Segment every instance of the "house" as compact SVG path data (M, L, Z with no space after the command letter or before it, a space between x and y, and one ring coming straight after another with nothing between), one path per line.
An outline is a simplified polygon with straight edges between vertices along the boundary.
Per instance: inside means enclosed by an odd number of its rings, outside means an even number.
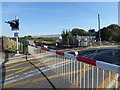
M95 36L83 36L75 35L77 36L73 36L73 43L77 46L75 47L82 46L91 46L93 42L94 40L95 42Z
M95 33L95 29L91 29L87 32L91 35L89 36L95 36L96 32Z
M34 40L27 40L27 42L31 45L35 45Z

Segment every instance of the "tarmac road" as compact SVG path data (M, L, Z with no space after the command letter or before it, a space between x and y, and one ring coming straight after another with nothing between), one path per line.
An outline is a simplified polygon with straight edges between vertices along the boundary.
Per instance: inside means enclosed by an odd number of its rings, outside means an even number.
M47 57L46 61L43 61L46 59L44 58L50 55L44 56L46 55L42 55L42 57L35 58L35 57L27 59L28 60L20 60L16 62L8 63L4 63L0 65L0 88L42 88L40 89L44 88L48 88L54 90L56 90L56 88L67 88L72 85L67 81L67 80L63 78L59 75L56 75L56 73L52 71L49 67L46 66L43 62L46 62L55 58L49 59ZM46 64L49 65L53 64L51 63ZM60 85L59 82L62 82ZM8 60L9 62L9 59Z
M0 65L1 69L0 68L0 73L2 73L0 77L0 87L7 88L54 88L54 86L57 88L65 88L76 87L61 76L67 75L66 76L72 75L70 76L74 79L71 80L75 81L73 80L77 78L74 78L74 75L77 75L73 73L79 73L76 71L73 70L77 70L77 68L74 69L74 66L72 69L73 71L71 75L68 69L66 74L65 72L62 74L57 74L53 71L57 71L58 73L62 72L60 70L63 65L66 71L66 68L69 68L69 65L73 65L77 66L75 61L75 63L74 64L74 60L71 62L67 61L66 63L62 64L63 62L62 60L58 58L56 63L55 60L54 55L50 54L51 53L46 54L42 53L40 56L39 54L35 56L29 56L27 61L25 60L26 58L25 56L20 58L14 58L9 60L8 58L5 58L7 63L3 63L3 64ZM100 49L98 50L93 50L81 51L79 52L79 56L80 54L82 55L81 56L93 58L98 55L106 55L110 56L111 52L110 54L111 49L108 50L104 49ZM85 82L87 83L88 81L88 72L91 73L90 75L89 73L89 78L92 75L92 70L96 71L96 68L91 69L90 65L89 68L89 69L85 69L84 73L85 72L82 76L77 76L80 77L81 77L82 83L81 81L82 85L84 82L84 75L86 78ZM108 73L106 73L105 78L102 82L102 71L100 69L99 72L99 76L101 79L100 78L98 82L99 82L99 87L101 87L103 82L105 84L108 77ZM113 57L119 57L119 53L117 52L116 51L114 55L113 53ZM84 70L84 63L81 68L78 69L80 70ZM90 79L89 82L90 82L90 86L88 87L91 87L91 80L93 79ZM53 68L53 70L50 69L50 64ZM9 62L10 62L10 60L16 62L8 63ZM70 49L68 50L62 50L65 51L71 51ZM54 69L55 67L59 67L55 69ZM85 65L86 67L87 68L89 67ZM88 86L86 83L86 87ZM80 84L79 82L78 87ZM82 52L82 54L80 53L81 52ZM95 71L94 73L96 74ZM75 50L77 50L76 48ZM94 83L96 83L95 81ZM85 86L81 86L83 87Z
M101 61L113 64L120 65L120 59L119 61L120 55L120 48L110 48L112 49L108 48L98 48L100 49L95 49L82 51L78 51L78 56L80 56L90 58ZM72 54L75 52L71 52Z

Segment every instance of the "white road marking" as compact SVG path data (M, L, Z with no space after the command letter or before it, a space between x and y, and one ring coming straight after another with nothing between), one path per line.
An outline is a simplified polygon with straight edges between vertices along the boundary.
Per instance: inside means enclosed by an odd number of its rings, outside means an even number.
M112 88L112 87L117 80L118 79L118 75L116 75L107 87L108 88Z
M4 85L5 85L16 82L20 80L22 80L29 77L39 74L40 72L37 71L39 70L35 70L31 71L20 74L7 78L4 80L6 81ZM49 65L46 66L39 69L43 70L43 72L48 71L55 68L63 66L64 65L71 63L68 61L70 60L66 61L67 63L62 62L60 63ZM98 55L95 53L91 54L88 55ZM83 57L90 57L87 55L85 56ZM45 68L48 67L48 69ZM0 82L2 81L1 79ZM40 56L41 56L41 55L40 54ZM74 60L73 59L73 61L74 61ZM55 67L55 66L56 66L57 67ZM19 77L19 78L18 79L18 77ZM12 81L12 79L13 79L13 80ZM1 84L0 83L0 85L1 85Z
M40 72L38 72L38 70L33 70L33 71L26 72L22 74L19 74L5 79L5 82L4 85L6 85L11 83L13 83L24 79L39 74ZM69 60L68 61L65 61L67 63L61 62L62 63L52 64L52 65L50 65L40 68L42 70L42 72L45 72L54 69L54 68L57 68L70 63ZM48 69L45 69L46 67L48 67ZM1 82L2 80L0 81ZM1 87L1 84L0 84ZM56 65L57 65L57 66ZM56 67L55 66L56 66ZM18 78L19 77L19 78Z

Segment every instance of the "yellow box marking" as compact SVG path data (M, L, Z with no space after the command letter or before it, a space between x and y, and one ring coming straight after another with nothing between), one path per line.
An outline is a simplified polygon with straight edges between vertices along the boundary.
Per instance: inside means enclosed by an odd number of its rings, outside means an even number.
M25 60L27 62L21 61L19 61L24 63L22 63L16 62L19 63L12 66L5 68L7 69L20 65L27 63L29 63ZM46 56L44 56L42 57L33 58L27 59L31 61L32 60L42 58ZM10 63L10 65L13 64L15 63ZM45 55L48 56L50 55ZM37 61L36 60L36 62L37 62ZM7 65L8 65L8 64L7 63ZM6 65L5 64L5 66L6 66Z
M24 81L20 82L7 85L4 86L4 88L8 88L16 86L25 84L33 82L41 81L42 80L46 80L46 78L44 77L40 77L42 78L39 78L31 80ZM49 79L56 78L60 76L64 76L66 74L67 75L71 74L75 72L79 72L79 70L77 70L75 71L69 72L64 74L64 73L58 75L54 75L48 76Z
M42 58L48 56L50 56L55 55L53 54L51 55L47 55L39 57L31 58L27 60L31 60ZM21 62L25 62L26 60L24 60L20 61L11 63L6 63L6 66L10 66L9 65Z
M89 65L87 64L84 65L84 68L82 70L80 70L80 73L76 77L78 77L78 81L77 78L76 78L76 80L75 80L76 82L75 83L72 83L77 86L77 81L79 85L81 78L84 76L84 69L85 71L89 71L89 70L93 69L92 67L89 67ZM77 90L75 89L76 87L75 86L73 87L72 85L69 88L74 88L74 90ZM81 71L82 71L82 72Z
M18 68L7 70L6 71L6 72L18 70L25 68L23 66L22 68ZM3 70L2 72L4 72Z
M24 69L13 73L8 75L4 77L2 77L2 79L7 78L14 75L22 72L35 66L30 66L28 67L21 67L24 68ZM41 66L53 64L57 64L56 63L55 61L54 63L49 63L43 64L39 63L35 65L37 66ZM61 61L57 62L57 63L64 62L66 61ZM53 60L51 59L53 58L49 59L49 60ZM0 77L0 79L1 79L1 78Z
M109 83L109 74L107 77L98 87L98 88L106 88L110 83L116 75L116 73L113 73L110 75L111 79ZM105 87L103 87L103 86L104 86Z

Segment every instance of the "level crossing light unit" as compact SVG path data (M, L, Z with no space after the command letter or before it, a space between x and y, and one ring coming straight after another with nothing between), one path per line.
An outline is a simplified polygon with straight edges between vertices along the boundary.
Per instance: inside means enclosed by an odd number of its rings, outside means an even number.
M18 45L18 39L19 35L18 37L19 29L19 20L18 16L15 16L15 20L8 21L6 22L5 20L5 24L6 23L10 24L11 30L12 31L14 31L14 36L16 39L16 54L19 54Z

